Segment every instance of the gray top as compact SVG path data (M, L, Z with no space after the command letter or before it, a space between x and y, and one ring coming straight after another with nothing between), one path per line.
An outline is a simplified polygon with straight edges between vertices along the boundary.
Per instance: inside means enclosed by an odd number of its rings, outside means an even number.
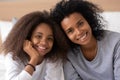
M120 80L120 33L113 32L109 31L106 31L105 37L100 41L96 42L98 43L98 49L96 57L91 61L86 60L82 54L81 49L80 51L80 47L77 48L69 51L68 56L68 60L66 64L64 64L64 70L65 76L65 80Z

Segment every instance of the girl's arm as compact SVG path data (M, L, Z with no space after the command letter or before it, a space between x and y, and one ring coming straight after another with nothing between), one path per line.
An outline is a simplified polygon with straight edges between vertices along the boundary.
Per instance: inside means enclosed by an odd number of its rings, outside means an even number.
M32 76L26 71L24 69L25 65L18 60L18 61L13 60L12 58L12 54L10 53L6 55L5 58L6 74L6 80L31 80Z
M26 65L25 70L26 71L31 75L32 75L35 70L35 67L37 64L42 62L43 58L37 51L38 50L34 50L36 49L34 48L31 41L27 40L25 40L23 45L23 49L26 53L27 54L30 56L30 61L27 63L30 65Z

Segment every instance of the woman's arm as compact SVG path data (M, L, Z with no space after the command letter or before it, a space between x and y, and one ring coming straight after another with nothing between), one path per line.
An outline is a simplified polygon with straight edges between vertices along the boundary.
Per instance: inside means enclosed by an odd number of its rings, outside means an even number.
M116 46L115 49L114 53L115 51L114 58L114 69L113 67L114 71L114 80L120 80L120 41L119 41Z

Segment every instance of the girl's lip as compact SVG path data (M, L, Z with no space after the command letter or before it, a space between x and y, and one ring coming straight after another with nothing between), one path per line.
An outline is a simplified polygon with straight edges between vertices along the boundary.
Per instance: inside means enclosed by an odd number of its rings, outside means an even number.
M41 53L41 52L44 53L47 49L48 48L42 47L36 47L37 51Z
M40 46L34 46L36 45L32 46L37 50L41 52L43 52L48 48Z
M43 49L43 50L47 48L46 47L38 46L38 48Z

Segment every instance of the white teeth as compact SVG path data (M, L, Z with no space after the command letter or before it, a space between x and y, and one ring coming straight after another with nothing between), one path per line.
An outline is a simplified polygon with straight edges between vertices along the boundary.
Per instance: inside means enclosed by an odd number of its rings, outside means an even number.
M45 47L39 46L40 49L47 49Z
M85 34L84 36L80 38L81 41L85 40L83 39L88 35Z
M85 34L81 37L80 35L79 38L76 39L78 40L84 41L85 37L86 39L87 34Z

